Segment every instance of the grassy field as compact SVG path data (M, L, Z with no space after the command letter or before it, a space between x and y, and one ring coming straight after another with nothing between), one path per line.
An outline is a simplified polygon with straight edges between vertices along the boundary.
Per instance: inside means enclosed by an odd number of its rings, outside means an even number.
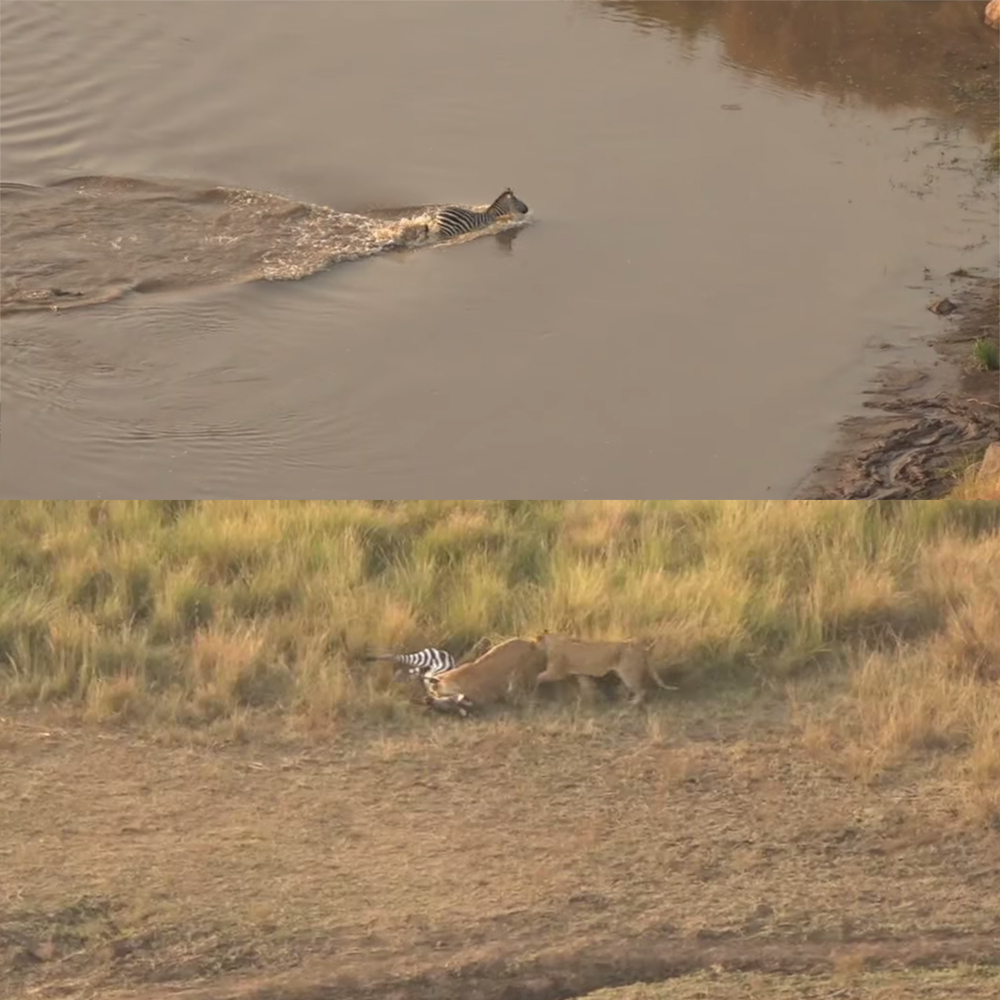
M961 746L977 762L1000 761L990 702L1000 666L1000 507L972 498L927 503L561 502L348 503L4 503L0 510L0 701L11 707L57 702L78 706L90 718L241 728L256 714L278 712L310 727L408 720L414 713L405 696L362 660L366 652L414 649L432 643L461 656L479 641L552 630L595 638L653 637L661 673L690 692L730 683L772 684L819 674L848 678L856 710L851 738L884 751L931 745Z
M950 500L923 502L2 503L0 511L0 973L17 996L66 997L442 1000L446 998L560 1000L608 986L609 997L992 996L1000 963L1000 521L995 484L968 481ZM477 643L548 629L595 637L651 637L661 674L680 688L639 711L615 700L584 706L573 694L459 720L425 713L363 655L435 644L462 655Z

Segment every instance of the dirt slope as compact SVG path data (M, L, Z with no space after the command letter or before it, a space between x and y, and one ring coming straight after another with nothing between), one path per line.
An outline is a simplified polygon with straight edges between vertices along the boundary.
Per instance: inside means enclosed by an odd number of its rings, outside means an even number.
M35 715L7 718L0 727L0 974L16 996L195 998L442 1000L556 1000L600 988L717 969L823 976L867 966L902 971L972 962L1000 970L1000 831L963 820L949 783L938 777L933 757L869 786L838 775L835 761L810 756L793 729L770 710L741 712L729 720L663 702L647 715L615 707L580 717L502 717L468 723L440 718L415 735L212 747L158 745L128 732L59 727Z

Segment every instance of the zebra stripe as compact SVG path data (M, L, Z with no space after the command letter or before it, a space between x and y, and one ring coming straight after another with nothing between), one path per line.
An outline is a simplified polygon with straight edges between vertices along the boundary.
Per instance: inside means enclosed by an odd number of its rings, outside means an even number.
M378 658L391 660L407 667L411 676L432 677L448 671L455 667L455 659L451 654L443 650L429 647L414 653L406 654L389 654Z
M492 225L500 218L507 215L522 215L528 212L528 206L517 198L509 187L483 212L461 207L451 206L438 210L435 221L438 233L441 238L450 238Z

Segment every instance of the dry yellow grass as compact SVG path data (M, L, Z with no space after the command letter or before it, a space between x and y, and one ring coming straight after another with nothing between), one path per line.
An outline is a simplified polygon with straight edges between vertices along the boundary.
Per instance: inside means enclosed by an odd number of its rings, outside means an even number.
M162 502L3 503L0 508L0 704L13 708L54 702L76 707L90 719L244 730L252 717L275 713L311 728L405 721L414 715L404 693L386 684L383 673L360 661L366 652L436 644L461 655L480 640L554 629L592 638L652 637L661 673L690 696L744 683L780 686L801 677L835 680L837 690L799 713L806 743L869 781L912 753L940 747L954 752L970 789L970 811L994 816L1000 753L997 695L1000 666L1000 506L977 498L995 487L971 478L955 498L931 502L416 502L412 503Z

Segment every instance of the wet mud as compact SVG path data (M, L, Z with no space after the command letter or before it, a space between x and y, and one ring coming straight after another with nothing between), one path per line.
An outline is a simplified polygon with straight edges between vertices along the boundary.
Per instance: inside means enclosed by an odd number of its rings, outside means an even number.
M957 308L941 321L951 325L934 343L949 387L942 389L933 367L905 370L890 365L878 373L864 406L871 412L844 420L837 446L817 465L798 494L803 499L870 499L934 498L947 494L967 467L981 457L989 445L1000 440L1000 379L997 371L978 370L974 365L973 346L978 339L997 339L1000 283L982 280L953 298Z

